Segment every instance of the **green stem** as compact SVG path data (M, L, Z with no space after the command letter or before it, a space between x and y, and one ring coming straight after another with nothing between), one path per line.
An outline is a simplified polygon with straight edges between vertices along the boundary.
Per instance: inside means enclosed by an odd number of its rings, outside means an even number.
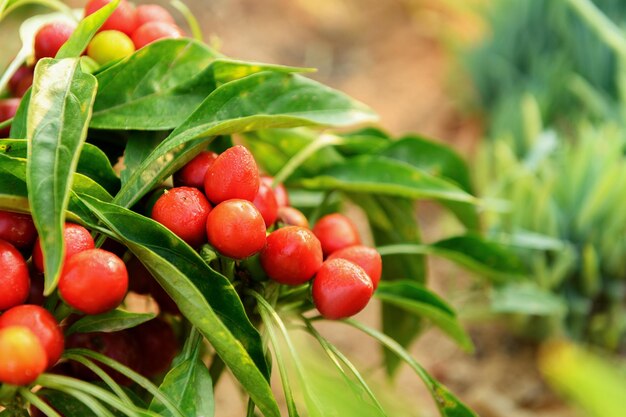
M61 302L57 307L55 311L54 312L54 316L56 320L60 323L62 321L75 311L69 306L63 302Z
M96 416L101 417L115 417L113 413L112 413L107 409L93 397L79 390L70 388L64 388L63 391L72 396L80 401L84 404L94 412ZM129 415L137 415L135 414L126 414Z
M4 121L0 122L0 130L1 130L8 127L12 124L14 117L11 117L11 118Z
M44 414L48 417L63 417L51 407L43 401L36 395L31 392L31 391L27 389L22 387L23 388L19 388L19 394L28 402L38 409Z
M248 401L246 417L254 417L255 415L255 408L256 408L254 403L251 398Z
M203 42L203 36L202 31L198 22L194 15L188 7L182 2L178 0L173 0L170 4L180 12L185 18L191 31L194 38L198 41Z
M219 380L225 369L225 364L223 360L218 356L220 355L215 354L209 368L209 373L213 382L214 387Z
M568 0L572 7L579 15L614 52L622 57L626 57L626 38L620 28L616 25L589 0Z

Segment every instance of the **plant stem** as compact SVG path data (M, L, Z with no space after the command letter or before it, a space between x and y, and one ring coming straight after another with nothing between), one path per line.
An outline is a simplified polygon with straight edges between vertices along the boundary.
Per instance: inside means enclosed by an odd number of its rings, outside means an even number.
M225 365L224 361L220 358L218 354L214 354L211 364L209 368L209 373L211 377L214 386L216 385L225 369Z
M38 409L48 417L63 417L51 407L43 401L36 395L31 392L31 391L27 389L22 387L23 388L19 388L19 393L24 399L30 403L36 408Z
M589 0L568 0L572 7L579 15L614 52L622 57L626 57L626 38L620 28L603 13Z

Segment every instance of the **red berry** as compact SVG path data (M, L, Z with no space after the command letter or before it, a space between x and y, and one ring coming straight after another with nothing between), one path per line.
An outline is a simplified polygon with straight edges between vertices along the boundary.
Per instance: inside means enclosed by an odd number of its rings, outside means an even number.
M185 186L194 187L204 191L204 179L208 168L215 160L219 156L215 152L207 151L203 151L185 165L184 167L174 174L174 181L176 186Z
M65 223L64 230L65 254L64 263L73 256L78 253L85 250L92 249L95 247L95 243L88 230L78 224L70 223ZM37 238L33 251L33 262L36 268L39 272L43 272L44 270L43 254L39 238Z
M321 246L319 241L310 230L295 226L290 226L273 231L267 238L267 243L260 256L261 265L269 277L280 283L290 285L297 285L305 283L315 275L322 265L323 257Z
M238 145L228 149L220 155L207 170L205 178L205 192L210 201L216 204L231 199L240 199L253 201L258 192L260 183L258 168L253 156L245 147Z
M313 229L313 232L320 241L325 256L329 255L335 251L349 246L356 245L361 243L359 235L357 230L353 223L344 215L338 213L334 213L325 216L318 220Z
M39 339L27 328L20 326L13 326L0 329L0 382L13 385L27 385L35 381L40 374L46 369L47 363L46 353Z
M0 240L0 311L22 304L25 302L29 294L30 279L26 262L18 250L12 245L4 240Z
M285 187L282 183L278 183L273 189L278 206L279 207L289 206L289 200L288 193ZM265 176L261 176L260 181L271 188L274 180L274 177Z
M312 295L315 306L324 317L330 319L339 319L352 316L361 311L368 303L373 293L373 285L371 280L362 268L345 259L335 259L324 262L313 282Z
M165 8L159 5L153 4L147 4L143 5L136 6L136 24L138 28L146 23L155 21L168 23L175 24L174 18L172 16Z
M76 27L66 22L53 22L43 26L36 34L34 42L34 49L35 59L38 60L47 57L53 58L66 41L70 38Z
M128 331L120 331L112 333L97 332L89 333L75 333L67 337L67 348L83 348L92 350L102 354L122 364L137 370L140 358L140 352L138 351L137 342ZM85 380L95 380L99 379L92 371L77 362L71 361L72 372L78 377ZM117 382L124 385L130 385L132 381L121 374L105 366L99 365Z
M17 111L21 101L21 99L17 98L10 98L6 99L0 99L0 123L10 119L14 117ZM0 138L4 138L9 137L10 133L10 125L5 128L0 129Z
M12 326L22 326L27 328L38 338L46 353L47 357L47 369L56 364L63 352L64 346L64 336L58 323L49 311L39 306L33 305L21 305L10 309L0 316L0 329L6 328Z
M261 181L258 193L252 202L257 208L261 214L265 222L266 228L272 226L276 220L278 215L278 205L273 190L269 186L262 182Z
M278 212L278 220L282 223L289 226L298 226L306 228L309 228L309 223L305 215L299 210L289 206L285 206L283 207L279 207Z
M33 79L34 75L34 71L33 67L23 65L15 72L9 81L8 86L13 96L18 97L22 97L28 89L32 84Z
M124 300L128 287L128 276L126 267L122 260L112 253L99 249L91 249L76 254L65 263L58 285L59 292L64 301L73 308L87 314L99 314L107 312L115 308Z
M0 239L5 240L20 249L31 248L37 236L37 232L31 216L27 214L17 213L5 211L0 211Z
M382 258L376 249L360 245L355 245L333 252L328 258L328 260L340 258L347 260L361 267L368 275L371 279L373 284L374 290L377 288L382 272Z
M169 323L160 318L156 318L131 329L130 332L137 342L141 355L139 367L143 375L150 377L154 377L167 371L178 350L178 344L173 330Z
M221 254L234 259L244 259L260 251L266 243L266 229L264 221L260 213L252 203L246 200L234 199L218 204L209 214L206 225L209 243Z
M121 31L130 37L137 27L135 10L133 6L125 0L121 0L118 6L111 15L100 28L99 31L112 30ZM113 0L90 0L85 7L85 17L90 15L103 7Z
M184 36L184 34L180 28L174 24L166 22L154 21L143 24L132 34L132 40L137 50L157 40L167 38L180 38Z
M166 227L190 245L196 247L206 242L206 220L211 210L211 206L206 198L198 189L190 187L177 187L165 192L156 202L153 207L151 214L152 218Z

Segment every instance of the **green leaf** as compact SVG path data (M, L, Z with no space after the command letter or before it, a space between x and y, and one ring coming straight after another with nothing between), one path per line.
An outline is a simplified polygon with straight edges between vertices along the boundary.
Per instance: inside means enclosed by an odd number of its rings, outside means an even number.
M125 168L121 171L121 176L122 184L125 184L131 176L152 151L167 137L167 133L163 132L135 131L128 139L124 152L124 164Z
M28 111L28 126L27 137L31 143L28 149L27 174L28 194L32 215L41 240L45 269L45 294L49 294L56 287L64 255L63 228L65 213L68 203L72 177L77 165L81 148L85 140L97 86L97 82L93 76L81 72L78 59L66 59L62 60L42 59L36 66L31 99Z
M409 365L423 381L432 396L439 411L442 417L478 417L478 415L471 410L451 393L447 388L431 377L421 365L400 345L392 339L376 330L368 327L352 319L345 319L345 323L362 331L375 339Z
M40 5L63 12L66 16L71 14L71 9L67 5L60 1L56 0L2 0L0 3L0 21L1 21L12 12L17 9L23 6L28 5Z
M190 355L168 372L159 388L163 392L171 398L177 398L179 407L185 416L192 417L200 416L205 417L212 417L214 414L214 408L213 387L211 377L206 365L202 362L200 344L198 343L193 350ZM154 400L149 409L164 417L170 417L172 415L163 404Z
M59 50L56 56L57 59L72 58L79 58L87 48L89 43L98 30L115 10L118 5L120 0L113 0L92 14L81 19L76 28L70 37Z
M148 321L156 317L155 313L132 313L120 309L116 309L106 313L97 315L89 315L84 317L77 321L67 330L66 334L78 333L101 332L112 332L132 328Z
M456 314L442 299L418 283L410 281L401 281L387 282L381 281L375 295L384 302L399 307L408 312L412 313L429 320L443 331L460 345L464 349L469 352L473 352L473 343L458 321Z
M491 307L494 312L499 313L506 313L530 315L553 316L561 316L566 313L567 307L565 300L552 293L541 288L531 282L525 282L521 283L510 283L503 286L494 288L491 294Z
M94 413L88 407L71 395L60 391L45 388L37 392L37 395L42 398L56 410L64 416L67 417L76 417L92 415Z
M440 201L450 201L470 203L476 203L476 199L453 183L437 177L403 162L380 156L362 156L348 160L344 163L333 166L323 171L319 176L300 180L299 184L308 189L327 190L332 190L336 189L356 193L368 193L401 197L413 199L436 199Z
M111 231L126 246L134 253L177 304L183 314L209 341L264 414L268 416L279 416L279 411L267 380L268 372L259 334L249 321L239 298L231 284L225 277L212 270L193 249L157 222L115 205L102 202L87 196L80 196L83 202Z
M160 181L170 175L187 162L209 137L269 128L305 126L310 125L347 125L370 120L374 117L370 110L361 104L338 92L313 81L297 75L271 72L261 72L223 85L215 90L182 125L175 129L143 163L116 197L116 202L123 206L130 206Z

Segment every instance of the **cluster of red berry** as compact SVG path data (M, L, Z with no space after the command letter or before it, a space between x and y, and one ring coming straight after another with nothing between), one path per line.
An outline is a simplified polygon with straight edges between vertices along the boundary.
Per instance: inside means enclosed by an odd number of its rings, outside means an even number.
M207 242L222 255L239 261L259 253L262 268L270 279L286 285L301 285L313 279L312 290L313 302L322 315L328 318L337 319L354 315L366 306L380 279L382 267L381 257L376 250L362 245L357 229L346 216L336 213L322 217L311 230L305 216L298 210L290 206L285 188L279 183L273 190L273 178L260 176L254 156L244 146L233 146L219 155L206 151L201 153L174 175L175 187L162 194L153 206L151 216L193 247L197 247Z
M168 38L179 38L185 36L183 30L177 26L173 17L165 8L155 4L148 4L135 7L126 0L121 0L117 8L105 22L91 41L86 51L87 55L99 64L103 65L130 55L136 50L159 39ZM35 61L48 57L55 57L60 48L70 37L75 30L76 26L66 21L59 21L46 24L37 32L34 41L34 57ZM8 86L13 97L8 99L0 100L0 122L10 119L15 115L21 98L32 85L33 79L34 65L24 65L17 70L10 80ZM84 10L85 17L92 14L113 0L90 0ZM0 137L9 137L9 128L0 129Z

